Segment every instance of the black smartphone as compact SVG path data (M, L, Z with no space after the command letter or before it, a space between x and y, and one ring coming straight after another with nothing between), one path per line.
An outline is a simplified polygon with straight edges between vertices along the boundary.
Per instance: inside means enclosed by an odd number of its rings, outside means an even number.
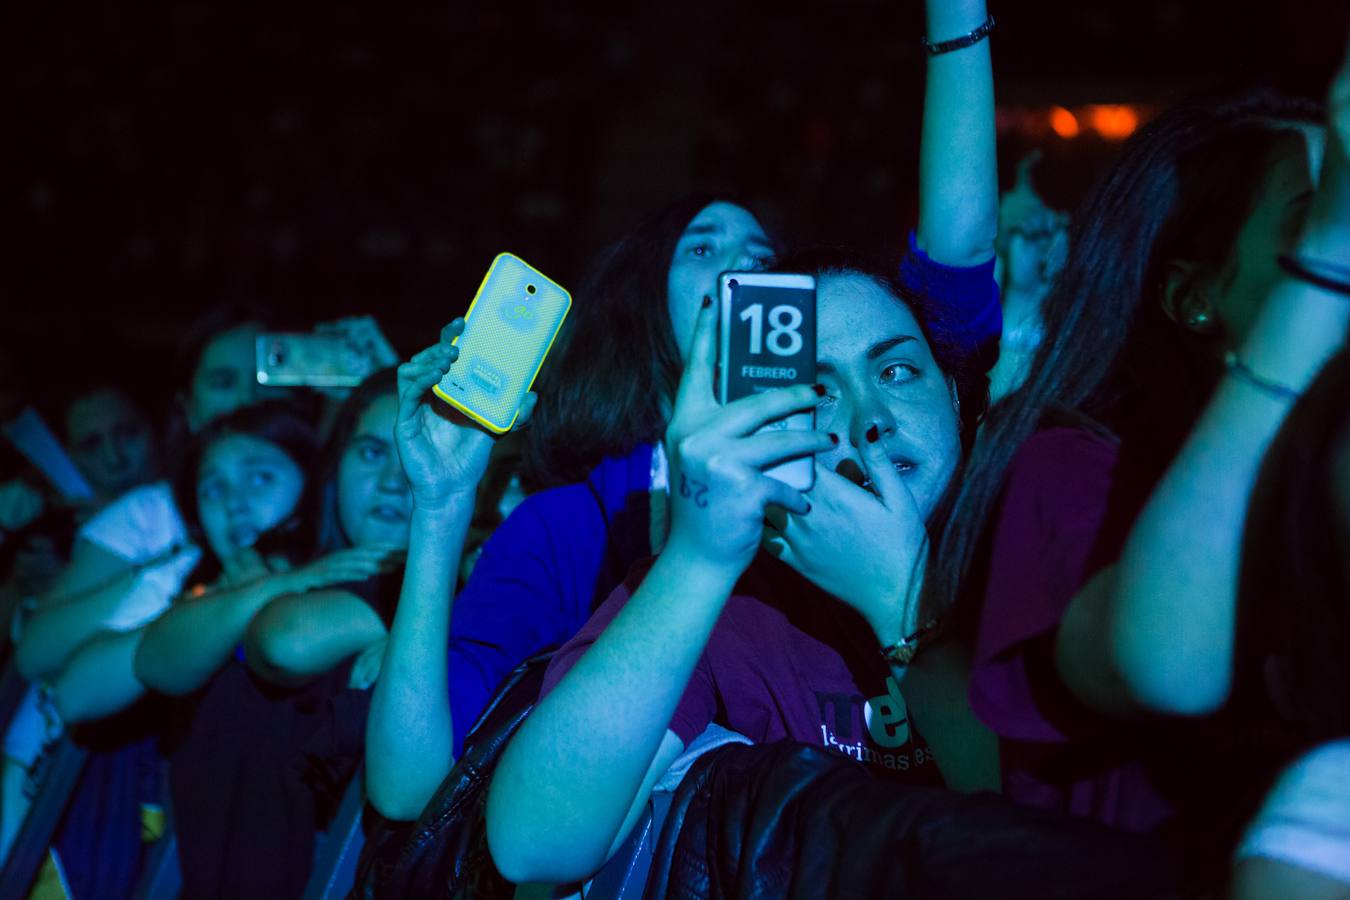
M816 288L814 276L793 273L729 272L719 276L720 295L717 388L718 401L723 404L754 393L816 382ZM814 458L809 456L787 461L766 470L766 474L804 492L814 484ZM767 424L765 429L814 429L814 409Z

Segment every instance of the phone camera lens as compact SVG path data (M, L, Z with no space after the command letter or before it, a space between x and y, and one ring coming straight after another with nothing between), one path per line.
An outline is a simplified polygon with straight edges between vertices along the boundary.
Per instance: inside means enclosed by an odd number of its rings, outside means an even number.
M526 284L526 293L530 295L534 295L537 291L536 285L531 284Z

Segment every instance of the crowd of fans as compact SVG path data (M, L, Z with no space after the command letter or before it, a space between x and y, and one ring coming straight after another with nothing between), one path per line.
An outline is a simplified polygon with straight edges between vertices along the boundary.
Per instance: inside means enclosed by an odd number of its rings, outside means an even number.
M159 421L116 376L82 384L59 409L15 409L4 427L10 470L0 488L0 611L7 626L0 857L11 852L38 805L60 811L33 892L129 898L146 875L152 848L172 839L182 897L305 896L344 797L366 804L356 896L508 895L524 884L561 896L1344 896L1350 893L1350 203L1350 62L1334 79L1324 106L1266 92L1195 100L1163 111L1132 138L1070 218L1036 195L1029 157L999 197L989 19L983 0L930 0L916 225L888 264L837 246L793 246L734 194L694 196L657 210L592 259L562 335L510 435L486 433L429 393L457 364L458 319L411 358L398 353L371 316L314 324L364 358L375 373L352 389L261 385L256 339L276 324L257 307L211 309L178 349L170 415ZM719 404L714 397L718 274L764 268L816 277L818 382ZM52 760L69 745L88 751L77 783L53 801ZM813 456L815 485L804 493L764 474L766 467ZM814 430L760 430L800 410L814 410Z

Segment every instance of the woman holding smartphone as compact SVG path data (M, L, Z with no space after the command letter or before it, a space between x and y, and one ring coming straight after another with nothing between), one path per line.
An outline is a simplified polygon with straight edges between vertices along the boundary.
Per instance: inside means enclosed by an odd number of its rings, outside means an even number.
M528 433L527 473L535 486L549 488L526 499L489 540L467 586L454 597L454 572L492 439L479 430L452 424L422 398L453 364L457 351L450 343L462 325L452 323L441 341L400 368L399 448L413 492L413 525L406 576L380 679L375 688L367 734L367 790L375 808L392 819L414 819L449 772L464 734L501 679L522 659L570 639L633 563L659 549L664 539L669 465L659 443L666 430L696 321L721 272L759 267L774 254L775 244L749 209L724 199L701 198L663 212L598 257L592 278L577 293L568 342L546 376L546 390ZM925 305L932 326L983 366L992 363L1000 322L992 262L997 203L992 80L987 41L976 40L967 49L930 57L921 150L919 224L900 268L901 283ZM988 19L983 2L938 3L929 3L930 33L943 38L971 33Z

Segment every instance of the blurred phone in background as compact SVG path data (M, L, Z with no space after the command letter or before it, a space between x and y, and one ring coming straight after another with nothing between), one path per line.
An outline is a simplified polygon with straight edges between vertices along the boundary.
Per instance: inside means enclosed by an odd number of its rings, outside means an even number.
M346 337L336 334L296 333L263 333L256 338L256 376L259 384L276 387L356 387L376 369L375 363L369 354L354 346Z

